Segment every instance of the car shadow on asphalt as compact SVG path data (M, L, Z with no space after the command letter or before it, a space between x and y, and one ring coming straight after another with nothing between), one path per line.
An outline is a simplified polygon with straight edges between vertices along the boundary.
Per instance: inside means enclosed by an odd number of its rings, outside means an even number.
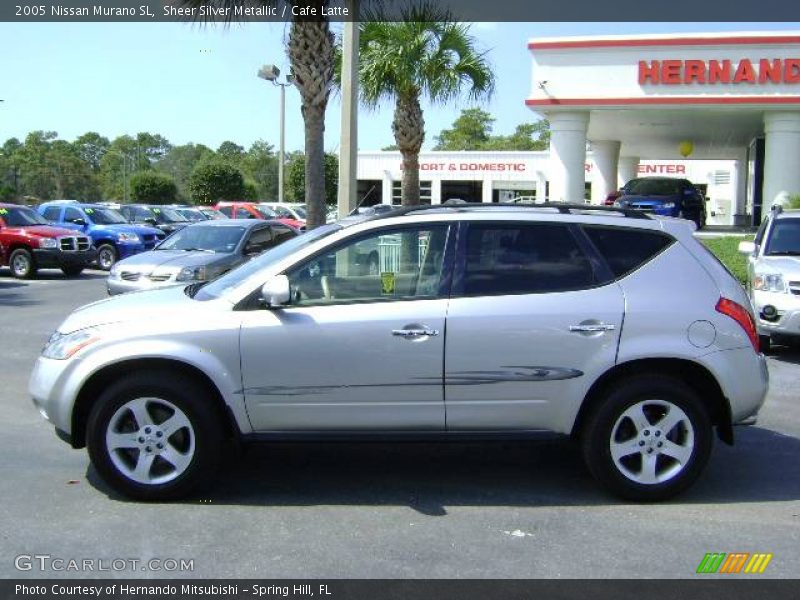
M268 507L329 505L368 506L406 506L428 516L446 516L448 506L496 506L533 507L621 505L628 504L607 494L595 483L584 466L577 446L565 438L531 442L457 443L282 443L253 445L226 461L213 486L205 493L183 500L181 504L260 506ZM717 442L708 468L692 488L670 502L680 504L715 504L800 500L800 439L757 427L737 428L737 443L733 448ZM88 481L112 499L125 500L112 492L89 466Z
M107 272L95 270L85 270L79 275L69 277L65 275L58 269L46 269L37 271L35 277L29 280L22 280L14 278L9 269L3 267L0 271L0 287L4 287L8 285L26 285L32 282L39 281L70 281L90 279L102 279L108 276Z
M777 361L790 364L800 365L800 345L795 345L791 346L774 346L768 355L768 357Z

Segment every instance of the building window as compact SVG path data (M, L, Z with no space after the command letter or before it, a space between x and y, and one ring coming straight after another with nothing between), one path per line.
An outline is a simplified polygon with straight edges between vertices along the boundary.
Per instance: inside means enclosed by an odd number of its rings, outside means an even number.
M432 181L420 181L420 205L427 205L431 204L432 188ZM401 204L401 188L402 184L401 181L393 181L392 188L392 204Z

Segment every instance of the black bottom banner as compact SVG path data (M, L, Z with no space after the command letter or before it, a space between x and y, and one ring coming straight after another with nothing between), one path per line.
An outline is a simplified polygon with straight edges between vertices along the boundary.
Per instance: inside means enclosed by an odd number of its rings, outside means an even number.
M640 600L648 598L660 600L733 600L746 599L769 600L798 599L798 580L714 579L675 580L265 580L206 580L0 580L0 599L82 600L89 599L112 600L199 600L203 599L224 600L254 599L275 600L283 599L300 600L531 600L579 599L584 600Z

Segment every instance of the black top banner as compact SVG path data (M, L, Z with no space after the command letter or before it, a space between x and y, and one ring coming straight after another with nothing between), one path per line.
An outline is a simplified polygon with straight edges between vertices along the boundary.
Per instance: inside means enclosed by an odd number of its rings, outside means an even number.
M571 0L555 2L548 0L501 0L492 2L485 0L353 0L3 0L0 4L0 20L10 22L157 22L180 21L215 22L285 22L295 19L315 20L326 19L332 22L372 20L379 14L381 20L404 20L410 7L427 3L449 12L455 20L485 22L582 22L600 21L629 22L730 22L789 21L800 20L800 3L783 0L704 0L671 0L667 2L647 2L640 0Z

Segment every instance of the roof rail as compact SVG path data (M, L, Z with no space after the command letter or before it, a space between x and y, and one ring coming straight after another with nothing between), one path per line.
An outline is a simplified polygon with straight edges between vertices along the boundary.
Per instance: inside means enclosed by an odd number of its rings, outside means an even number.
M496 203L474 203L404 206L369 217L371 219L378 219L394 217L420 212L435 211L470 212L477 210L509 209L518 210L529 210L554 209L561 214L574 214L582 212L602 212L619 214L627 218L642 219L650 219L649 215L641 210L619 207L571 203L549 202L538 204Z

